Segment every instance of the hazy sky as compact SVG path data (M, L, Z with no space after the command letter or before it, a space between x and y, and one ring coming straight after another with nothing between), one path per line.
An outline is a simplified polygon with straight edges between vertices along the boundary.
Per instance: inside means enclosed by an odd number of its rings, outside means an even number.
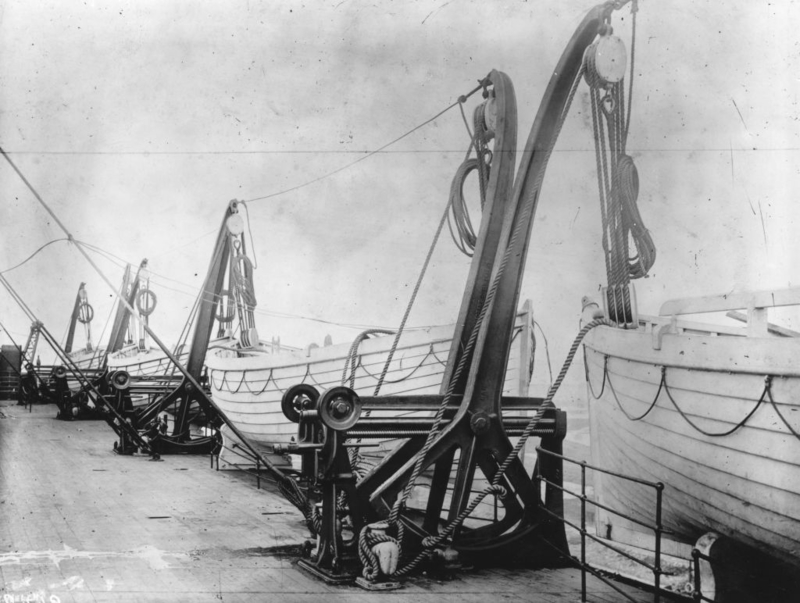
M593 3L579 0L392 2L271 2L189 1L81 2L4 0L0 12L0 143L75 236L133 263L149 257L159 304L151 324L169 342L177 335L205 273L217 229L228 200L261 197L292 188L347 165L438 113L494 68L507 72L515 83L523 144L550 74L569 37ZM659 250L651 277L637 284L640 312L653 313L668 298L799 284L798 205L792 196L800 183L798 96L800 8L793 2L642 1L637 26L633 115L629 145L641 178L640 210ZM260 311L316 318L351 325L395 325L400 321L468 141L457 109L381 153L299 190L247 204L257 260L256 285ZM577 328L581 295L594 293L605 280L587 89L581 87L550 166L535 223L523 294L533 299L537 318L549 339L554 362L560 362ZM71 245L58 241L6 277L58 339L64 335L77 286L85 280L97 316L93 328L96 341L111 308L110 291ZM46 242L64 236L5 162L0 167L0 271L18 264ZM453 322L469 263L446 237L441 240L411 321L415 325ZM263 339L279 334L285 343L304 345L332 333L335 342L350 341L359 330L259 313L256 320ZM0 319L23 343L30 323L5 293L0 291ZM630 48L630 14L627 8L615 14L614 27ZM114 284L122 278L122 267L97 257Z

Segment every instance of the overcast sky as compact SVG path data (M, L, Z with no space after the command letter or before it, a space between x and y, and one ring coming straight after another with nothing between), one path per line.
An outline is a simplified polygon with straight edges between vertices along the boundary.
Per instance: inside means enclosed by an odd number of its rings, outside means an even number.
M167 342L175 339L206 271L216 231L229 199L254 199L296 187L347 165L440 112L495 67L514 81L519 109L520 141L524 142L550 74L573 30L593 3L580 0L389 2L270 2L188 1L82 2L5 0L0 9L0 144L75 236L134 264L149 257L159 304L151 323ZM798 51L799 8L792 2L641 1L637 27L633 114L629 144L641 178L640 210L659 250L651 277L637 284L640 313L655 313L666 298L798 285L800 281L798 223ZM452 110L389 149L311 185L247 205L254 239L259 310L352 325L396 325L400 320L468 142L458 110ZM587 89L581 87L549 168L535 224L522 297L533 298L537 318L549 339L554 362L560 362L577 328L581 296L594 293L605 280ZM93 328L96 341L111 309L111 292L74 248L62 240L5 276L58 339L64 335L78 284L85 280L96 316ZM0 167L0 271L18 264L47 242L64 236L5 162ZM455 319L469 262L443 237L411 320L414 325L448 323ZM358 329L260 313L257 318L260 336L302 346L332 333L335 342L351 341ZM30 323L5 292L0 292L0 320L22 344ZM614 27L630 49L630 11L615 13ZM96 256L101 268L115 284L122 278L122 267ZM797 327L796 317L786 315L786 325Z

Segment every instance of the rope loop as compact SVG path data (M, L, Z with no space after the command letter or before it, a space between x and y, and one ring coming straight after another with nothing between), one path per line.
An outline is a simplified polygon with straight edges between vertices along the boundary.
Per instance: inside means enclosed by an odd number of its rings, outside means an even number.
M245 305L249 308L254 308L257 304L252 277L253 264L249 257L241 253L235 257L231 267L231 274L235 290L241 295ZM243 264L245 268L244 272L242 269Z
M215 316L217 321L224 324L228 324L232 322L235 316L235 308L230 299L230 289L224 289L220 291L218 298L219 300L218 310Z
M141 289L136 299L136 307L140 314L142 316L146 317L151 315L155 310L157 303L157 296L151 289Z
M91 322L94 316L94 312L93 308L89 303L84 301L80 303L78 315L77 320L83 324L87 324Z

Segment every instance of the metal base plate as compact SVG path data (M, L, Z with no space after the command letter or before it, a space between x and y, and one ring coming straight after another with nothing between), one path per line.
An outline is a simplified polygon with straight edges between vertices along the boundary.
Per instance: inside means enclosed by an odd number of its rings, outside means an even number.
M360 576L355 581L358 586L366 590L373 591L378 591L395 590L401 588L401 584L398 582L371 582Z
M320 568L304 558L297 562L299 567L306 571L330 584L340 584L351 583L356 578L356 574L348 573L334 573L331 571Z

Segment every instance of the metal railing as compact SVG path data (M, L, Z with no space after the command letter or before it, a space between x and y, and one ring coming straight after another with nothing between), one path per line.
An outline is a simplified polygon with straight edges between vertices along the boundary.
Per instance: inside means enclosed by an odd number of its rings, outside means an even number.
M230 460L226 460L227 465L250 476L255 477L257 489L261 490L262 470L267 471L259 456L252 453L245 447L236 442L229 446L224 445L224 439L221 439L219 449L210 453L210 468L220 471L220 457L225 450L243 460L241 464ZM274 482L274 478L267 472L266 480ZM288 473L293 473L292 469L281 467L281 470Z
M581 569L581 602L587 602L587 572L609 586L626 599L635 603L637 601L619 587L600 570L590 565L586 559L586 550L587 538L648 569L653 575L653 602L659 603L663 595L668 594L672 597L677 594L661 588L662 563L661 538L664 531L662 524L662 504L664 484L635 478L589 464L584 461L578 461L537 446L538 455L547 455L578 466L581 471L580 492L575 492L545 478L540 473L540 462L536 466L536 476L539 481L580 500L580 526L545 508L541 509L554 519L578 531L580 535L581 546L580 559L570 555L570 559ZM587 469L639 484L654 490L656 499L654 523L650 524L612 508L588 497L586 491L586 475ZM586 521L587 504L602 509L653 532L655 540L654 551L654 563L650 564L596 536L587 530Z
M702 589L700 565L701 559L711 563L711 558L696 548L693 548L692 553L693 585L692 600L696 602L713 602L714 600L703 595Z

